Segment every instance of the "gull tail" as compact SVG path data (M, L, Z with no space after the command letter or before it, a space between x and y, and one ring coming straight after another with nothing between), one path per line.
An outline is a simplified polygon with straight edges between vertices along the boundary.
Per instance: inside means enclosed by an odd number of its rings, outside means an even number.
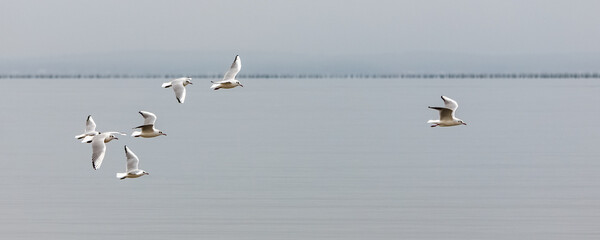
M428 120L427 123L432 123L436 124L440 122L440 120Z
M168 88L172 86L171 82L166 82L168 83L163 83L162 86L164 88Z
M131 136L134 137L139 137L141 134L141 132L139 131L134 131Z
M125 173L116 173L116 178L118 178L122 180L126 178L127 174Z

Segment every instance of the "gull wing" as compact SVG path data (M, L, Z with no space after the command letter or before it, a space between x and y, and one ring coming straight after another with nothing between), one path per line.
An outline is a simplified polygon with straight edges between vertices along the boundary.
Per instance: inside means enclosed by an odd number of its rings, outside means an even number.
M95 131L96 127L96 125L91 115L88 115L86 122L86 133L93 132Z
M99 134L101 135L96 135L92 140L92 144L91 142L93 152L92 157L92 165L95 170L99 169L101 165L105 155L106 145L104 142L104 140L106 136L105 134Z
M441 107L430 107L428 108L434 109L439 111L440 115L440 120L442 121L449 120L447 121L452 121L453 119L453 110L447 108Z
M141 129L141 132L154 132L154 125L141 125L133 128L134 129L139 129L137 128Z
M139 112L144 118L144 125L154 125L155 122L157 117L156 116L156 115L150 112L144 111L139 111Z
M129 172L133 170L137 170L138 169L139 159L127 146L124 147L127 160L126 172Z
M178 82L182 82L186 80L187 79L188 79L187 77L183 77L181 78L173 79L172 81L163 83L163 84L160 86L164 88L168 88L170 87L176 83Z
M183 84L183 81L177 81L172 84L173 89L175 93L176 99L177 99L179 103L184 103L186 95L186 90Z
M239 55L236 55L236 56L230 68L225 74L223 80L230 80L235 79L236 76L241 69L241 61Z
M229 85L231 85L234 83L230 80L220 80L222 81L213 82L213 84Z
M144 126L140 126L141 130L141 132L146 132L150 133L154 132L154 128L153 126L155 125L142 125Z
M123 135L126 136L127 134L121 132L113 131L106 131L108 132L104 132L102 133L106 133L110 135L117 134Z
M161 87L166 88L168 88L172 86L172 80L171 82L167 82L162 84Z
M458 105L456 101L450 98L445 96L441 96L441 97L445 104L445 107L454 111L458 108Z

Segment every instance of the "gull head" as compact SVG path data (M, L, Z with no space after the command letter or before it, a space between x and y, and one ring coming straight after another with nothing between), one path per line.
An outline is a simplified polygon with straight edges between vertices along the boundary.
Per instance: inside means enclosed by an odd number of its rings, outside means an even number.
M109 136L105 138L104 142L107 143L111 141L112 140L118 140L118 138L114 135L110 134L112 135L109 135Z
M193 84L191 81L192 78L188 78L184 81L183 85L184 83L184 87L185 86L189 84Z
M243 86L238 80L234 80L234 82L237 83L235 84L240 86L243 87Z
M149 175L149 173L145 171L144 172L143 170L142 175Z
M167 136L167 134L166 134L161 131L159 131L159 134L162 135Z
M467 123L459 119L457 121L458 123L463 125L467 125Z

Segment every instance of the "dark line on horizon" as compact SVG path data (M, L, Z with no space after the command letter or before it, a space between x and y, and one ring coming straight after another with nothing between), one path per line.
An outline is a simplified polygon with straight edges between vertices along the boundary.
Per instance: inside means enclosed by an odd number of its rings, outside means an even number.
M544 79L549 78L567 79L576 78L600 78L600 73L592 72L582 73L566 72L560 73L411 73L389 74L362 74L358 73L338 74L244 74L238 75L239 79L254 79L258 78L289 79L293 78L297 79L310 78L340 78L345 79L356 78L369 79L367 78L386 79L504 79L531 79L540 78ZM0 74L0 79L62 79L66 78L73 79L117 79L121 78L162 79L173 79L181 77L184 75L194 78L203 79L220 79L224 75L216 74Z

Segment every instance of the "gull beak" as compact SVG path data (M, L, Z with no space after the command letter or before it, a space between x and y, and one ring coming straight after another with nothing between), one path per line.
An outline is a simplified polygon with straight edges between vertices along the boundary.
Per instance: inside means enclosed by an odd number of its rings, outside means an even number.
M163 133L162 134L162 135L167 136L167 134Z
M238 84L242 87L244 86L242 84Z
M148 175L150 174L146 172L145 174Z
M114 137L115 140L118 140L120 138Z
M191 82L187 83L190 84L194 84Z
M463 122L463 123L461 124L466 125L468 124Z

